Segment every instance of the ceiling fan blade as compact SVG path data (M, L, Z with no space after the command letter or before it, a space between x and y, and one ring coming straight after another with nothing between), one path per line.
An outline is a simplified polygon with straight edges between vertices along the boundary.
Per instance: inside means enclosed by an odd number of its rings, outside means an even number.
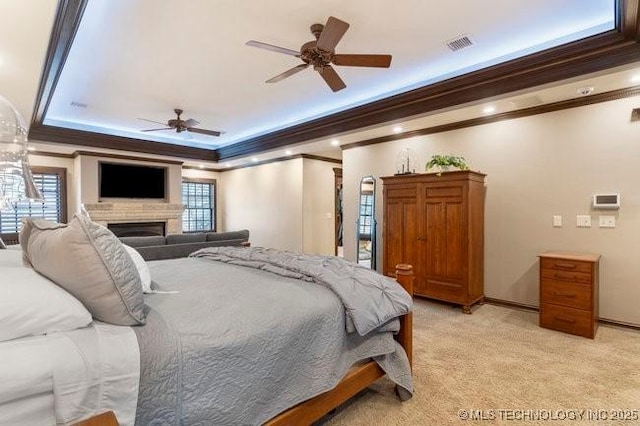
M213 136L217 136L216 137L221 135L221 132L217 131L209 130L194 128L189 127L189 128L185 129L190 132L195 133Z
M373 67L389 68L391 63L392 55L380 55L358 54L336 54L333 58L333 64L341 66Z
M266 81L266 83L275 83L284 79L307 68L310 64L301 64L280 74Z
M321 49L328 52L332 52L338 43L349 28L349 24L334 17L330 16L317 42L316 46Z
M182 124L187 127L194 127L201 123L193 119L187 119L189 120L185 120Z
M163 130L171 130L174 128L168 127L164 128L162 128L152 129L140 130L143 132L147 132Z
M160 122L143 118L139 118L137 119L141 120L154 123L156 124L165 125L165 126L168 125L167 122Z
M330 66L327 66L318 71L319 73L332 90L334 92L344 89L347 86L334 69Z
M248 46L264 49L293 56L300 57L300 53L294 50L273 45L253 40L249 40L246 44Z

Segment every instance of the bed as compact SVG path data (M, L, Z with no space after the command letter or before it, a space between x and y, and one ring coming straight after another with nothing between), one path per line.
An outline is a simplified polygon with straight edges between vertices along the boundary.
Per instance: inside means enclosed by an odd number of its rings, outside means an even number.
M290 254L257 248L204 249L189 258L156 261L146 264L154 288L143 297L145 324L133 326L113 325L96 319L92 308L90 323L70 330L57 330L0 342L0 356L18 344L36 341L34 348L57 345L59 349L64 341L72 342L74 350L83 352L79 358L94 367L62 372L76 377L64 377L53 361L39 360L41 370L28 380L41 382L39 405L53 409L51 414L57 423L68 424L112 409L121 424L160 424L310 424L385 374L398 384L398 395L407 399L411 394L411 328L410 299L413 278L410 265L399 265L397 273L399 286L380 276L341 259ZM100 388L111 388L97 397L77 384L87 381L77 370L94 377L111 377ZM16 403L33 400L33 395L24 394L10 402L0 383L0 412L11 405L17 416L27 405L16 408ZM356 282L369 286L369 294L343 290ZM92 353L99 344L112 348L112 354ZM40 271L40 275L58 279L54 273ZM42 241L30 259L36 262ZM14 374L6 364L4 375ZM92 355L101 361L90 362ZM61 348L59 358L66 358ZM84 307L92 304L83 300Z

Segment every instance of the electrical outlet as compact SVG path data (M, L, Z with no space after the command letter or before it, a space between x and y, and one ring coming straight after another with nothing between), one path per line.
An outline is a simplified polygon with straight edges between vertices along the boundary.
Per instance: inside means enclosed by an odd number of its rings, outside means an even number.
M562 227L562 216L560 215L554 215L553 218L553 227Z
M577 219L576 224L577 227L591 227L591 216L589 215L577 215L576 218Z
M614 216L599 216L599 227L602 228L615 228L616 224L616 217Z

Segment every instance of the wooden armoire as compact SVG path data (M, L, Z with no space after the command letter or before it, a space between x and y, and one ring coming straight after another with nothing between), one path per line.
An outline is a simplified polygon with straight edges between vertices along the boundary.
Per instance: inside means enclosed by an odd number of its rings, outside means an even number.
M383 274L393 276L397 263L413 264L415 277L413 294L463 305L464 313L471 313L471 305L484 300L483 270L484 264L484 203L485 193L484 174L471 171L452 171L452 172L417 174L383 177Z

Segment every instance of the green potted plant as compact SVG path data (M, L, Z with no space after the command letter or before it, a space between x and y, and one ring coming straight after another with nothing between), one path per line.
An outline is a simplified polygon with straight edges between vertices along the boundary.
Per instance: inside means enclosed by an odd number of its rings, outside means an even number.
M440 176L443 171L448 171L451 167L456 168L459 170L468 170L469 168L464 157L459 156L447 155L438 155L440 154L432 156L425 166L426 172L434 168L438 168L438 176Z

